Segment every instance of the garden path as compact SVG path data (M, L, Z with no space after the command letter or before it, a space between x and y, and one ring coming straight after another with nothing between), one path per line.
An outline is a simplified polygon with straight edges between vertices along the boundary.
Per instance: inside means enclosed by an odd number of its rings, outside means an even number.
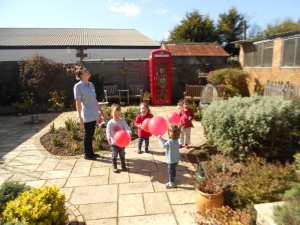
M173 225L195 224L191 214L197 211L194 198L194 187L187 184L189 173L195 169L187 160L186 154L194 148L181 149L182 158L177 169L177 188L166 190L163 184L167 182L167 166L163 149L159 145L156 137L150 137L150 153L137 154L137 140L132 141L126 149L126 162L129 169L128 172L113 173L111 165L111 158L109 154L103 155L99 159L92 161L84 160L82 156L70 157L54 156L44 149L39 140L41 136L48 132L50 123L54 122L56 127L65 127L64 123L67 119L76 117L76 112L39 114L39 119L46 122L33 125L23 125L31 120L31 116L0 116L0 185L8 180L21 181L31 186L38 187L55 184L66 194L67 206L72 224L85 224L90 225L107 224L111 225L132 224L164 224ZM191 138L191 147L204 144L205 140L202 126L200 122L194 121ZM153 114L165 117L170 113L179 110L174 106L150 106ZM122 111L127 108L122 107Z

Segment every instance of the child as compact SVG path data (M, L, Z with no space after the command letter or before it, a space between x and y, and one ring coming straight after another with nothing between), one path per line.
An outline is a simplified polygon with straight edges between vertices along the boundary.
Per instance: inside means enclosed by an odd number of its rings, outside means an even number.
M180 126L174 125L169 125L168 130L169 140L165 140L159 135L158 137L159 143L162 147L166 149L166 159L168 166L168 170L169 182L165 184L166 189L176 187L175 183L176 179L176 168L180 159L179 146L178 141L180 134Z
M191 108L190 110L190 104L189 100L185 99L184 99L183 103L183 107L180 111L179 116L180 114L180 120L182 128L181 131L179 143L179 148L182 148L183 144L185 143L185 147L185 148L189 148L190 140L191 127L193 127L192 121L194 118L194 112ZM185 142L184 141L184 135L185 137Z
M127 171L127 169L125 163L125 149L126 148L117 146L114 141L114 135L119 131L123 130L127 131L130 136L131 136L131 130L127 124L121 117L121 108L118 104L113 104L111 107L111 114L113 118L109 121L107 125L106 132L107 139L110 145L111 145L112 157L113 170L116 174L118 172L117 163L117 159L118 153L120 158L122 167L122 171Z
M150 110L149 106L145 103L141 103L140 106L140 113L136 118L134 124L138 129L138 154L141 154L142 152L141 150L144 139L145 141L145 152L148 153L149 151L149 137L153 135L151 133L144 130L142 126L142 122L146 119L148 118L152 118L153 116L150 111Z

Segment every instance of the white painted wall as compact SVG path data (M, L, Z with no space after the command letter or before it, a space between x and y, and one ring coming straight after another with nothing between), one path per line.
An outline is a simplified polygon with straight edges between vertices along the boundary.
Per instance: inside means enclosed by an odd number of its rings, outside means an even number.
M0 61L18 61L22 59L26 59L37 53L48 58L53 60L57 62L69 63L73 63L81 60L76 55L77 51L74 49L70 49L70 53L68 53L67 49L28 49L4 50L0 49ZM134 59L145 58L149 58L149 54L152 49L88 49L83 52L89 56L84 59L121 59L125 58L129 59L136 58Z

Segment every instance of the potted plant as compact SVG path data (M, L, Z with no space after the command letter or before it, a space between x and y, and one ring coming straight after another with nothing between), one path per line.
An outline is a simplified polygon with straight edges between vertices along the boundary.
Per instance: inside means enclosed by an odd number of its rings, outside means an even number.
M150 93L148 92L144 92L143 97L143 102L147 104L149 104L150 97Z
M191 176L191 180L195 187L195 197L196 203L198 210L202 215L206 215L206 210L215 208L219 208L223 206L224 202L223 190L230 187L231 181L232 172L226 168L226 164L224 162L220 171L220 165L212 163L212 161L204 161L198 168L197 172ZM199 174L201 174L201 179L199 179Z

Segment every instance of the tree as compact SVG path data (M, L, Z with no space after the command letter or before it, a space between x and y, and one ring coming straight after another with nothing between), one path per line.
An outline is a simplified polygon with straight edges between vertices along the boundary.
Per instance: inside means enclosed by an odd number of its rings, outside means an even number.
M222 45L223 45L226 52L232 55L238 55L239 53L239 49L235 48L233 44L230 43L239 40L241 40L243 36L243 24L245 16L239 13L235 7L233 7L229 10L228 14L224 13L219 15L219 18L217 26L217 31L219 36L219 40Z
M62 86L57 77L58 72L63 69L63 63L58 63L52 60L40 55L37 53L31 57L25 60L19 61L20 68L20 72L19 79L21 86L28 92L33 94L34 100L38 103L43 103L47 102L49 92L58 91L62 90Z
M214 22L210 18L208 15L204 16L200 14L198 10L194 10L193 12L187 13L186 14L186 18L182 20L180 25L175 26L175 27L171 32L170 30L170 35L168 41L177 42L213 42L217 40L217 36L215 31Z
M287 18L282 20L277 19L275 22L267 24L267 28L264 30L258 33L253 39L254 41L258 40L265 39L269 38L270 36L282 33L296 31L300 31L300 17L297 22L294 22L292 19L288 18Z

